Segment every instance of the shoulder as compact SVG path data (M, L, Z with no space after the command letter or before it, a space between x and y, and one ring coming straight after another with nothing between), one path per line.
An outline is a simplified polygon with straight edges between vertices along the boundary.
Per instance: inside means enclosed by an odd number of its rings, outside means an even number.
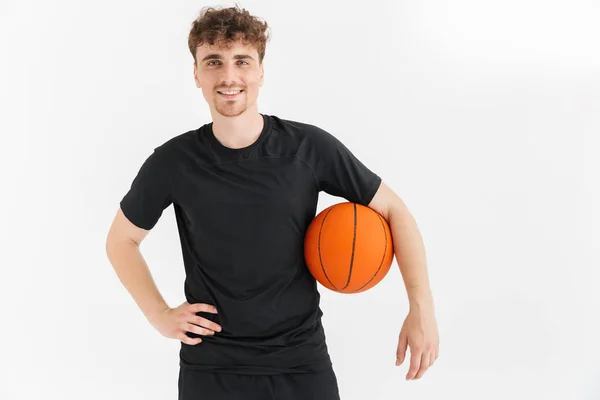
M157 182L162 179L172 181L186 166L186 148L189 148L195 131L188 131L168 139L151 147L151 151L147 153L146 157L142 164L138 173L140 177L148 177L149 182Z
M154 152L165 158L175 158L179 157L194 143L198 130L191 130L172 137L165 141L159 144L154 148Z
M302 121L282 118L277 116L271 115L273 132L280 137L288 137L293 139L300 143L304 143L308 145L324 145L333 144L337 139L329 132L313 123Z
M148 158L153 160L154 163L161 164L166 167L177 168L184 164L186 158L186 154L189 153L190 149L194 144L196 139L197 130L191 130L172 137L161 143L156 144Z

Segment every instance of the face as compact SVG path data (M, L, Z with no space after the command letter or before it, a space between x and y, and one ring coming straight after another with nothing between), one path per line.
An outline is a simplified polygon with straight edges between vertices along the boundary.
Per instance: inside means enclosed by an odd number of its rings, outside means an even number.
M194 66L194 77L197 87L202 89L203 95L210 107L212 112L217 112L223 116L234 117L240 115L249 108L256 106L259 91L259 87L263 86L264 74L263 64L259 64L258 51L253 46L245 46L240 42L235 42L229 48L210 46L206 43L196 49L196 62ZM231 95L226 94L227 90L234 91L242 90L241 92Z

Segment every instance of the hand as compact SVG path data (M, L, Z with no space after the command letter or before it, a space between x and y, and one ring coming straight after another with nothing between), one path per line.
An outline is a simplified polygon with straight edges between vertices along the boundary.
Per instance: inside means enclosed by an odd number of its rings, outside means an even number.
M177 339L184 343L191 345L195 345L203 341L201 338L190 338L185 332L192 332L201 335L212 335L222 330L221 326L205 318L197 316L195 312L208 312L216 314L218 310L213 306L208 304L200 303L190 304L187 301L175 308L167 308L148 318L149 322L164 336L170 338Z
M424 309L411 310L405 320L400 333L396 357L397 355L396 366L401 365L405 358L407 346L410 346L411 358L410 367L405 380L419 379L434 362L439 357L439 337L433 309Z

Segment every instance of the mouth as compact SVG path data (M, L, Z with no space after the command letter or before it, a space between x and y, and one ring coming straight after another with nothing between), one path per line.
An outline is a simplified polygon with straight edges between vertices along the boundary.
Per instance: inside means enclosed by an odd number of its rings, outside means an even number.
M223 91L217 91L217 93L221 96L226 99L235 99L240 96L243 91L244 90L225 90Z

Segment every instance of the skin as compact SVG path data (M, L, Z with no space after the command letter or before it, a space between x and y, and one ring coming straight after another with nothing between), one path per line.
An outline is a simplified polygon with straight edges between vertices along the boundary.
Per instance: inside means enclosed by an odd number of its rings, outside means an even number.
M257 109L257 99L264 82L264 66L259 60L257 50L240 42L235 42L229 47L211 46L207 44L197 47L193 72L196 85L201 90L211 112L215 137L224 145L231 148L246 147L256 140L263 128L263 120ZM406 350L410 347L410 366L406 376L407 380L420 379L439 357L439 338L432 297L427 275L424 245L415 221L403 201L383 182L368 206L380 214L389 223L392 234L395 254L404 282L410 305L410 309L400 331L396 353L396 366L402 365L406 357ZM185 332L193 332L199 335L212 335L221 331L222 327L195 314L200 311L218 313L213 305L184 303L174 308L168 306L159 292L139 249L142 242L149 232L132 224L119 208L110 228L106 243L107 254L119 278L149 321L162 335L193 345L200 343L202 338L189 338ZM244 90L236 99L230 100L219 95L217 91L234 88Z
M430 289L427 275L425 249L422 239L415 220L402 200L386 183L382 182L374 197L368 206L380 214L389 224L392 236L395 256L403 278L409 301L410 309L400 331L396 355L396 366L401 366L406 357L406 351L409 346L411 355L409 368L405 380L420 379L439 357L439 337L435 314L433 298Z
M238 41L231 44L228 48L223 46L204 44L196 48L196 59L193 70L196 87L201 89L205 100L209 106L213 122L213 130L216 137L221 143L230 148L238 148L248 146L259 136L263 126L263 120L257 108L257 101L260 87L264 85L264 64L260 63L257 50L252 46L244 44ZM230 100L219 94L218 90L243 89L242 93L234 100Z

